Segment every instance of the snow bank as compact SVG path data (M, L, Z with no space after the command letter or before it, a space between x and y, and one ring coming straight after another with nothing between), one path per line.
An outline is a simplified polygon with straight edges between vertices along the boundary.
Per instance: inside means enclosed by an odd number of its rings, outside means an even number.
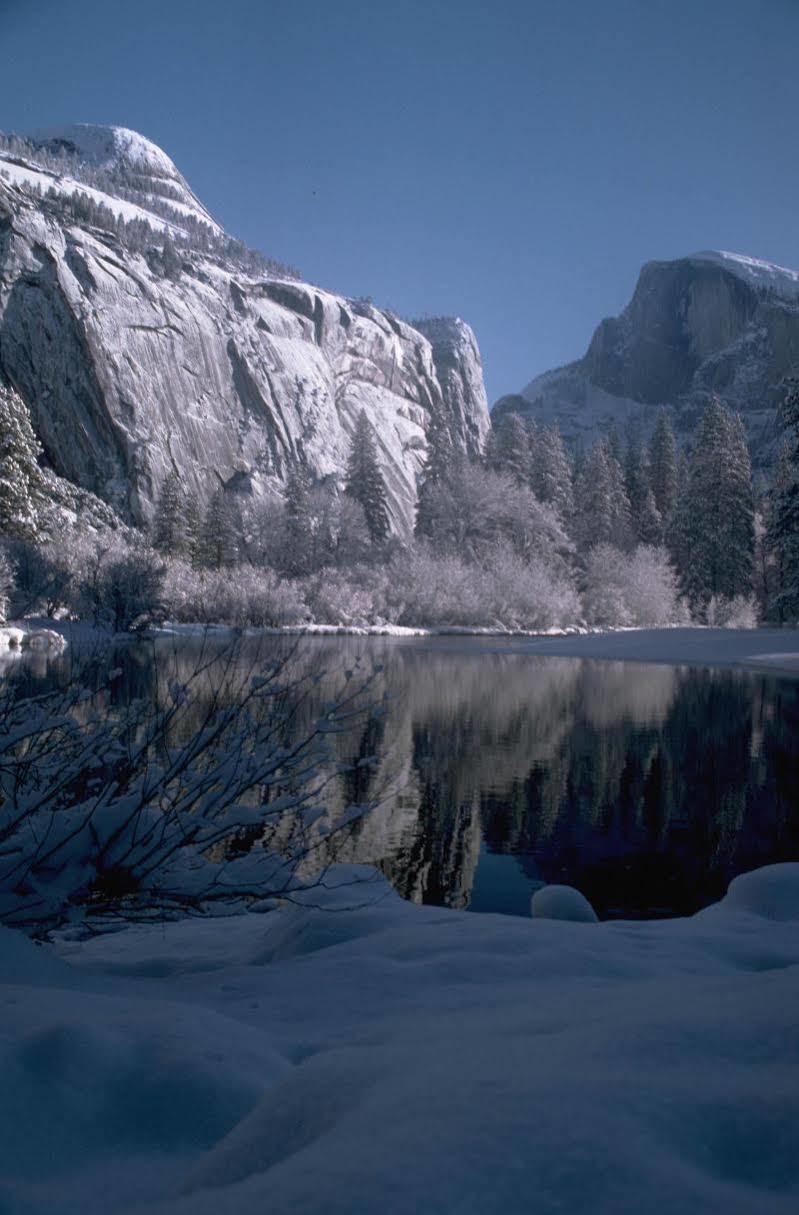
M13 1215L134 1211L163 1215L290 1215L398 1215L409 1211L520 1214L670 1215L679 1210L721 1215L793 1215L799 1198L799 1065L795 1048L799 982L799 865L777 865L737 879L723 902L690 920L593 924L469 914L405 904L371 871L341 867L328 873L325 888L300 896L304 903L264 915L136 928L84 943L66 942L48 952L0 933L0 965L18 959L0 1005L0 1044L5 1089L0 1128L0 1209Z
M531 902L531 913L534 918L550 919L563 921L596 923L599 919L589 901L577 890L569 886L553 884L545 886L534 893Z

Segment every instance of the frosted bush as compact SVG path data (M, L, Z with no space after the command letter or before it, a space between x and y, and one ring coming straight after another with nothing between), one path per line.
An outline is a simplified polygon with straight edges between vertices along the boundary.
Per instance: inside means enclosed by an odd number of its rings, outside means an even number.
M643 545L628 554L609 544L599 544L588 554L583 602L586 617L591 624L603 627L655 627L687 621L687 612L679 597L677 577L664 549Z
M329 569L306 581L303 588L304 598L313 621L320 624L362 627L382 623L383 617L381 610L384 597L385 576L381 570L368 567L357 567L346 571Z
M165 613L173 620L187 622L221 623L237 627L279 627L303 622L308 615L297 583L283 578L270 569L258 569L245 565L238 566L235 570L197 571L180 562L172 562L167 569L164 590Z
M754 596L737 595L731 598L727 598L723 596L713 596L709 601L706 612L707 625L718 627L749 629L757 628L759 621L759 616L757 604Z
M579 599L568 578L537 556L525 561L508 546L499 546L480 563L469 563L454 555L437 553L423 546L416 546L395 568L388 593L390 614L398 623L411 626L499 627L514 630L539 630L574 623L579 615Z

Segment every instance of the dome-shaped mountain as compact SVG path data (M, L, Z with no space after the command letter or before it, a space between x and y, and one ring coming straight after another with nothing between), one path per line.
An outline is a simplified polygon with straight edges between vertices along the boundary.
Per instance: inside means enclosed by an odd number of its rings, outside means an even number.
M621 316L601 321L583 358L533 379L518 396L496 402L494 418L511 409L547 423L557 421L567 438L585 443L612 424L620 426L636 418L645 430L654 423L658 405L671 406L678 433L689 434L703 406L713 392L744 416L756 464L769 464L773 450L775 409L783 392L783 380L799 368L799 272L738 254L710 251L671 261L652 261L642 268L633 297Z
M136 523L146 520L170 469L205 499L221 486L258 496L281 488L292 465L301 460L318 479L341 479L354 426L364 410L375 430L394 530L407 533L413 525L417 477L425 459L428 430L433 422L447 427L456 443L472 455L480 450L489 421L479 353L473 333L463 321L445 319L417 327L362 300L349 300L302 281L285 267L246 248L215 226L169 157L150 141L122 127L74 126L57 127L22 139L0 136L0 380L10 381L29 406L47 458L55 472L106 500Z
M139 133L124 127L89 124L69 124L34 131L24 137L32 147L63 158L67 172L70 166L93 169L108 177L109 182L139 196L135 200L146 210L150 199L159 198L175 205L178 210L191 214L217 231L222 231L194 193L169 156L157 145Z

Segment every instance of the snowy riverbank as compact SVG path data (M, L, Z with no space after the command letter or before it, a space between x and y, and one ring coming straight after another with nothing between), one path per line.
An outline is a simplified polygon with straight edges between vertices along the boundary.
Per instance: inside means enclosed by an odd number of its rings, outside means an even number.
M359 1215L419 1213L661 1215L690 1210L698 1215L789 1215L799 1198L799 1071L796 1060L796 1010L799 1005L799 863L761 870L737 880L725 901L690 919L664 922L569 923L461 913L403 903L379 878L312 895L321 910L289 908L268 914L132 929L91 942L40 948L7 930L0 930L2 1057L5 1100L0 1106L0 1206L7 1215L84 1215L125 1211L170 1215L229 1215L268 1210L273 1215ZM351 871L334 871L330 883L351 880Z
M551 630L539 633L517 633L488 629L408 629L395 626L366 628L311 626L303 629L245 630L247 636L274 635L389 637L404 641L424 638L424 644L450 649L464 644L471 652L482 640L490 650L501 645L503 651L557 657L570 657L692 666L737 666L799 676L799 628L728 629L697 626L677 626L653 629L583 630ZM206 632L208 626L172 624L158 630L158 636L188 637ZM211 630L229 636L236 630L214 625Z

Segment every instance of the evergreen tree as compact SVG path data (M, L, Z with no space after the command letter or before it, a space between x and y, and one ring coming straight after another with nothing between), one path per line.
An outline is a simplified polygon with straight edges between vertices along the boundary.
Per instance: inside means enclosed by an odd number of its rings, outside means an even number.
M420 472L415 529L415 536L430 539L434 533L436 513L433 505L442 487L449 483L459 462L459 456L454 447L450 432L444 421L437 413L433 412L427 432L427 454L424 466Z
M189 490L184 497L183 510L185 541L185 555L196 569L202 565L202 544L203 522L202 514L198 497L194 490Z
M574 513L574 495L571 465L558 426L556 424L538 431L531 455L531 488L539 501L551 504L556 510L562 523L568 528L572 526Z
M311 478L304 463L298 461L291 466L287 477L285 493L285 550L281 563L286 572L294 576L300 576L308 573L310 568L312 543Z
M199 549L199 563L206 568L218 569L235 564L239 550L238 530L232 505L224 489L220 487L215 492L208 503L202 525Z
M156 506L152 528L153 544L157 551L166 556L176 557L188 555L189 549L186 521L186 504L179 475L173 468L164 480Z
M373 430L365 412L361 410L352 436L346 474L345 493L361 505L371 539L375 543L383 543L389 535L389 522L385 483L380 469Z
M531 474L531 436L536 435L533 423L527 425L518 413L508 411L490 432L486 448L485 458L487 466L494 471L506 473L512 476L519 485L529 485Z
M41 448L32 426L28 409L14 389L0 385L0 534L33 540L39 535L41 509L44 504L43 475L38 463Z
M625 486L630 504L630 514L633 531L637 541L644 544L653 545L659 544L662 538L662 520L656 504L651 482L651 475L647 452L636 430L629 432L625 462Z
M704 412L697 431L687 473L687 484L675 511L671 531L671 546L683 587L693 609L702 617L712 596L728 598L751 592L754 554L754 501L749 454L742 422L713 397Z
M629 548L632 538L630 506L625 487L623 473L607 438L596 442L586 457L580 469L575 485L577 512L575 523L576 539L585 552L600 543L609 543L619 548Z
M785 436L780 453L774 487L770 495L767 526L766 543L774 561L774 586L769 610L781 620L799 620L799 380L788 385L788 393L780 411L780 420Z
M651 484L656 507L665 525L671 517L676 504L678 492L678 469L675 436L666 410L661 410L651 443L649 460L651 473Z

